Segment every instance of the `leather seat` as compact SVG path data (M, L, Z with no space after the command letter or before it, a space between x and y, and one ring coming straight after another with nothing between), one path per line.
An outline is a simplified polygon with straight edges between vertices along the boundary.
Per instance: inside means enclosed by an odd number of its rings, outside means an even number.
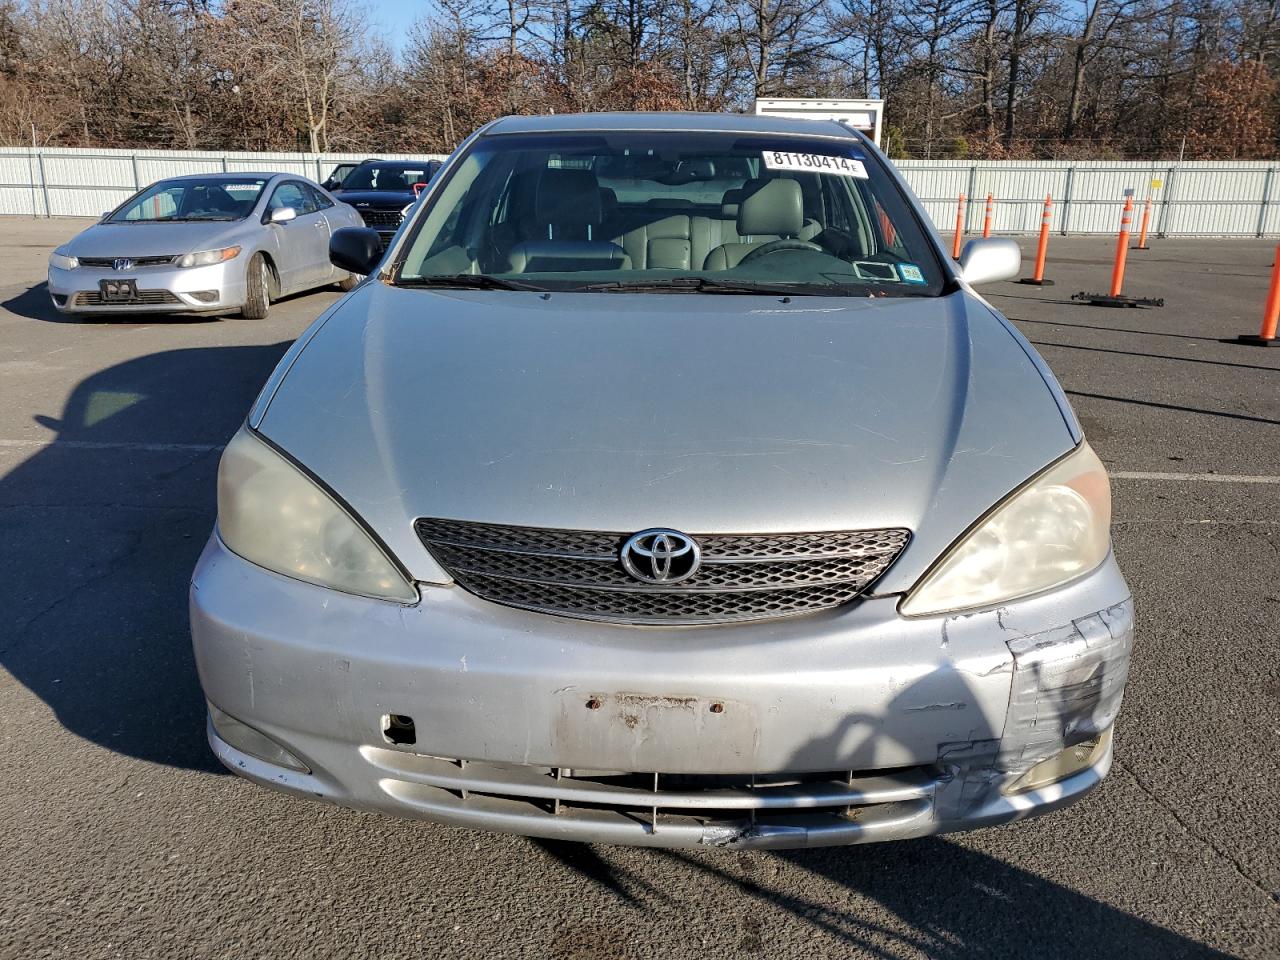
M710 271L729 269L738 265L750 252L778 239L800 238L805 227L802 189L799 183L790 179L775 179L767 182L752 194L744 187L744 197L738 205L736 225L738 235L745 239L723 244L707 254L703 269Z
M602 195L596 176L589 170L547 169L541 173L536 187L531 237L514 245L509 254L511 272L553 272L606 269L630 269L630 260L623 248L604 238L601 228L603 222Z

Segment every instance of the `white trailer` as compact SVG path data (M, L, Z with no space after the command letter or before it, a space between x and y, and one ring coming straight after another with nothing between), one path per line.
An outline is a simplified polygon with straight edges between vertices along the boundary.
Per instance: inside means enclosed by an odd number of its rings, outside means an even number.
M755 114L789 117L803 119L834 120L842 121L863 132L880 146L884 100L865 99L761 98L755 101Z

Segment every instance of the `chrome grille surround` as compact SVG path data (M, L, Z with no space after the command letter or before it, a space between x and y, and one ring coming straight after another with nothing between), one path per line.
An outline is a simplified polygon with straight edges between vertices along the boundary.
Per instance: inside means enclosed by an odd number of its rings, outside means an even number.
M77 257L79 264L84 267L107 268L113 268L116 259L128 259L132 264L131 268L167 265L171 265L177 259L177 255L164 255L162 256L121 257Z
M506 822L506 829L533 835L555 835L589 829L613 842L681 846L722 845L791 845L798 837L827 835L829 843L875 839L877 833L911 835L928 832L933 820L935 796L946 775L940 767L925 766L876 771L843 770L818 773L704 775L610 772L461 760L364 745L360 755L380 772L379 787L392 798L432 819L466 824L478 817Z
M421 518L414 526L423 544L464 589L492 602L561 616L632 624L671 625L747 621L806 614L850 603L887 569L909 541L909 530L897 529L791 534L724 534L692 535L702 550L702 566L692 578L675 584L653 585L637 582L622 569L617 552L629 533L564 530Z

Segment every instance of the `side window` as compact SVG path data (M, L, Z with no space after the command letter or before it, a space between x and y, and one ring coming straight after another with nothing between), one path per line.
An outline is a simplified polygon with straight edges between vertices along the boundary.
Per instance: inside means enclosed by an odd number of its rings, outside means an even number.
M333 202L321 191L307 184L306 192L311 198L314 209L324 210L334 206Z
M452 246L460 245L459 227L464 209L468 207L471 191L469 190L462 200L453 207L427 255L428 257L433 256Z
M315 207L308 199L304 192L303 185L294 181L286 181L277 187L269 203L269 209L274 210L291 206L299 216L315 212Z
M842 177L823 177L825 225L845 234L855 246L850 255L861 257L868 256L880 248L866 208L866 199L850 178Z
M833 188L832 177L822 178L824 198L825 226L845 233L852 236L856 231L850 219L847 204L847 197L841 197L838 191Z

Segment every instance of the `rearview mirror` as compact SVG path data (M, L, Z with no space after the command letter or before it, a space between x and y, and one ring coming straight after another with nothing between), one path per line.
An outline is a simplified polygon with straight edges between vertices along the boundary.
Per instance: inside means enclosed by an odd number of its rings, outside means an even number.
M958 261L962 279L971 286L1015 278L1020 271L1021 253L1016 241L1010 238L985 238L971 240L965 246Z
M297 216L297 211L291 207L279 207L270 212L269 222L277 224L283 224L294 220Z
M345 227L334 231L330 237L329 252L331 262L336 266L349 272L360 275L369 275L375 271L382 258L381 239L377 231L366 227Z

